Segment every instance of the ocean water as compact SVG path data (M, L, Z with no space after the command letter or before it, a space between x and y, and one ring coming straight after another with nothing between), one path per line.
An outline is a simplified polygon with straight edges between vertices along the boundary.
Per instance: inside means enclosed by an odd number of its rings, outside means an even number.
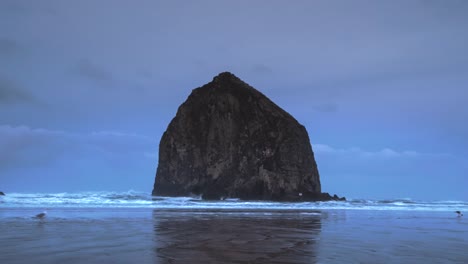
M220 201L203 201L195 197L172 198L164 197L153 197L146 193L130 192L121 193L103 192L82 193L30 194L18 193L8 193L0 198L0 263L324 263L468 263L468 216L458 217L454 211L458 210L468 212L468 201L415 201L408 199L382 200L378 201L357 199L344 202L315 202L293 203L230 200ZM33 217L44 210L48 213L44 219L37 219Z

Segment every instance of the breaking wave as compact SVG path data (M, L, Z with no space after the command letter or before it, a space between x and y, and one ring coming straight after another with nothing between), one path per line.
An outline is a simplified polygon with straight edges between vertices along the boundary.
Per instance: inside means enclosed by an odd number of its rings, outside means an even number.
M289 202L249 201L245 201L237 199L230 199L219 201L206 201L202 200L198 197L156 197L152 196L148 193L130 191L126 192L92 192L70 193L10 193L5 196L0 196L0 208L25 207L38 207L51 208L55 207L74 208L102 208L100 207L116 208L129 207L136 208L187 209L229 209L256 210L261 209L276 210L306 210L327 209L372 210L407 210L430 211L452 211L457 210L468 211L468 202L462 201L422 201L407 199L367 200L368 199L353 199L344 202L340 201L318 202L299 202L295 203Z

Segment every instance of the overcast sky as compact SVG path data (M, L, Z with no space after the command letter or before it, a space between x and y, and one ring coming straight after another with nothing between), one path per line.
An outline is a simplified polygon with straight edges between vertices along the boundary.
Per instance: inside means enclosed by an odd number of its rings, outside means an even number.
M468 200L468 2L463 0L438 1L434 0L276 1L271 0L233 1L83 0L79 1L47 0L0 0L0 190L6 192L35 192L118 191L132 190L150 192L154 181L159 140L178 107L194 89L208 82L221 71L230 71L263 93L307 127L318 164L323 191L353 198L405 198L439 200Z

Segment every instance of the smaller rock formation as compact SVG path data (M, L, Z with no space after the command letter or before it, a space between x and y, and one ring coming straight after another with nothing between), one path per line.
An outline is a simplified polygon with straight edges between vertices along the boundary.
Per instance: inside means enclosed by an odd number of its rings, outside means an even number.
M4 196L5 194L4 193L0 191L0 196Z

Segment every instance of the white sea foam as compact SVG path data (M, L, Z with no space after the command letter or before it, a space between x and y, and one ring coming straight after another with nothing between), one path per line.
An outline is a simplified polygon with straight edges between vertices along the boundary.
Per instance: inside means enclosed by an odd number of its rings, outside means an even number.
M329 210L336 209L359 210L402 210L425 211L453 211L457 210L468 211L468 202L460 201L416 201L409 199L379 200L354 199L344 202L340 201L318 202L301 202L297 203L285 202L253 201L245 201L237 199L230 199L219 201L204 201L197 197L154 197L147 193L130 191L128 192L93 192L71 193L10 193L0 198L0 207L28 207L32 208L37 207L47 208L60 207L70 208L129 207L136 208L187 209L215 209L252 210L314 210L325 209Z

